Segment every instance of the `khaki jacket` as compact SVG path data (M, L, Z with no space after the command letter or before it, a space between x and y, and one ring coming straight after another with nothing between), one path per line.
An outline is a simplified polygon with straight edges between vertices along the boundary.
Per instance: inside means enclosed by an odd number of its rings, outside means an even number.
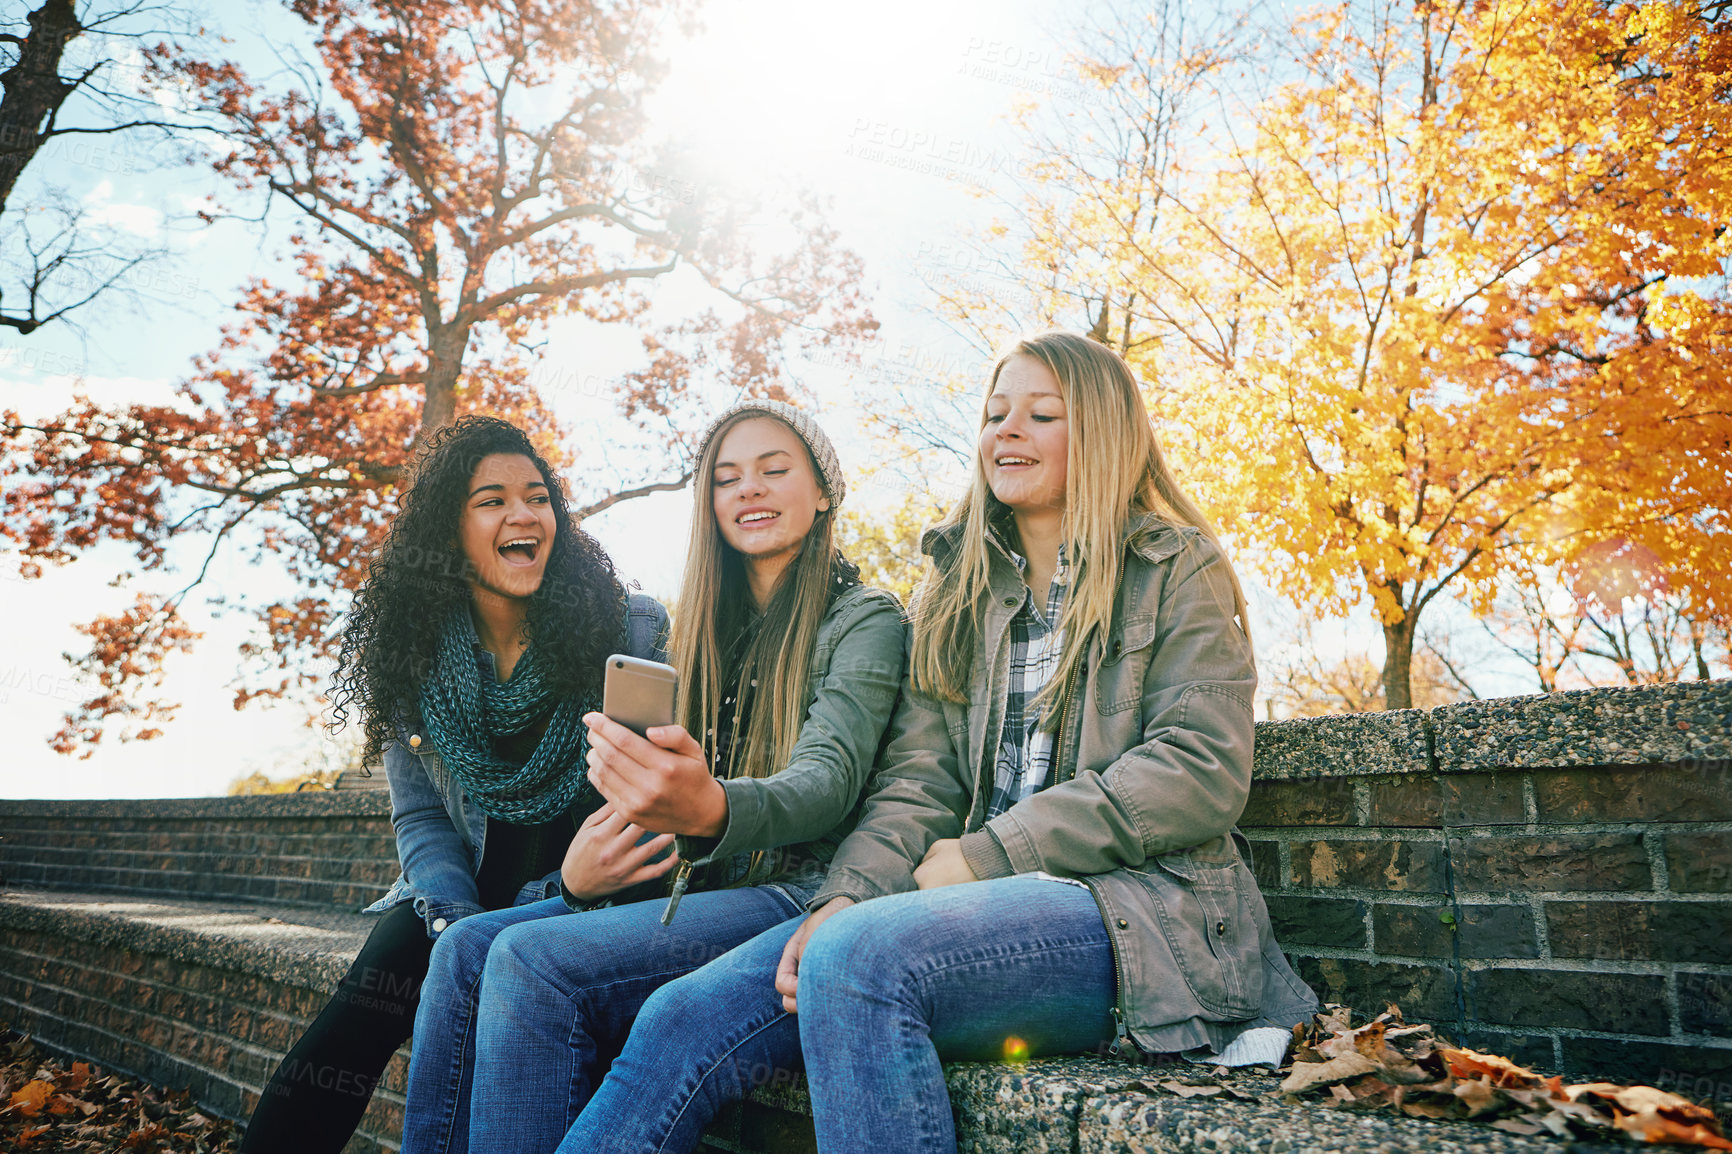
M838 894L862 900L914 889L913 870L933 841L961 836L963 853L982 879L1035 871L1084 880L1100 907L1117 965L1119 1033L1153 1053L1220 1044L1232 1035L1212 1023L1291 1025L1315 1009L1316 999L1280 954L1234 825L1248 798L1252 763L1254 666L1249 642L1234 620L1232 582L1223 552L1199 531L1146 516L1130 527L1116 608L1107 633L1094 635L1055 746L1052 785L985 822L1009 673L1009 626L1025 587L1003 546L996 546L990 576L992 593L967 703L938 702L905 690L859 824L837 852L812 909ZM960 527L928 532L922 549L944 565Z

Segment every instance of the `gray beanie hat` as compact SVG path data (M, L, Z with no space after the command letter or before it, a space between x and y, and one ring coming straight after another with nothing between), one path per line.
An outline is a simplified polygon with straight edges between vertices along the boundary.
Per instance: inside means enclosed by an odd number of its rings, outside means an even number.
M806 445L819 471L821 484L833 507L839 507L845 495L846 484L834 446L815 420L803 411L783 402L761 399L737 402L714 419L706 429L699 443L697 458L700 462L711 441L722 426L741 414L754 413L772 417L790 426Z

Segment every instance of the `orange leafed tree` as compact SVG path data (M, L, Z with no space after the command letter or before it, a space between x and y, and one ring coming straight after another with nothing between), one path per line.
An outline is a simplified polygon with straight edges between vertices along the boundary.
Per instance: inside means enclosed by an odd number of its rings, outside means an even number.
M1726 7L1683 0L1353 0L1296 22L1282 52L1251 53L1251 38L1170 52L1151 69L1146 32L1129 25L1083 65L1104 91L1137 104L1110 134L1078 132L1045 150L1022 221L1025 263L1051 271L1046 319L1082 323L1135 361L1153 387L1151 403L1189 483L1282 592L1324 612L1341 612L1364 596L1374 604L1387 646L1382 678L1389 707L1412 705L1409 670L1422 613L1445 591L1488 605L1505 564L1560 563L1605 541L1627 540L1651 552L1707 606L1729 604L1727 536L1732 505L1732 305L1725 286L1732 246L1732 38L1714 24ZM1173 98L1190 100L1175 131Z
M190 535L209 548L184 587L87 627L98 643L79 663L104 689L69 715L54 748L87 752L112 726L122 738L152 736L149 717L168 708L146 692L167 653L194 643L178 608L226 544L288 573L300 591L259 609L262 636L248 647L235 705L309 688L308 655L330 652L334 625L394 506L393 485L418 438L466 411L487 410L524 424L557 465L574 464L569 438L538 394L526 350L551 321L567 313L641 333L644 366L619 384L618 409L641 433L638 472L621 476L589 462L575 496L584 515L687 479L690 436L710 408L742 394L785 396L788 345L838 344L844 355L876 326L858 290L860 266L806 201L773 213L730 201L650 144L642 104L659 77L658 30L690 16L682 0L434 0L414 3L297 0L290 6L313 33L318 59L293 86L266 90L235 66L160 59L229 131L217 168L292 222L287 275L251 281L217 349L199 359L174 405L103 407L80 400L57 416L0 414L1 532L18 544L29 577L107 540L132 545L145 571L167 569L171 544ZM672 315L651 298L664 279L695 305Z

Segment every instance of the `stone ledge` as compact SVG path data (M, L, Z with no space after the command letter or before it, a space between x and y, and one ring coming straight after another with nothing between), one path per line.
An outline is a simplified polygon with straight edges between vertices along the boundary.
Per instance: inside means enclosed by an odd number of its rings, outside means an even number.
M62 891L6 889L0 892L0 927L22 929L97 941L114 948L162 955L180 961L235 970L307 989L330 990L339 982L376 920L372 915L234 901L169 900Z
M0 800L0 820L8 818L54 819L59 818L136 819L272 819L302 817L325 818L343 816L390 817L389 791L306 791L287 794L156 799L52 800Z
M1732 759L1732 682L1722 680L1635 687L1605 688L1458 703L1429 710L1438 771L1465 772L1501 768L1534 768Z
M1356 1114L1308 1102L1292 1103L1280 1100L1277 1077L1261 1072L1236 1072L1217 1079L1206 1076L1209 1068L1183 1063L1140 1065L1103 1058L1040 1059L1018 1066L957 1063L946 1069L950 1097L959 1121L960 1154L1161 1154L1202 1151L1259 1151L1312 1154L1427 1150L1447 1154L1556 1154L1560 1145L1550 1140L1517 1137L1471 1122L1434 1122L1392 1114ZM1162 1081L1215 1082L1245 1095L1183 1098L1159 1087ZM1571 1148L1580 1154L1600 1148L1583 1144Z
M1426 710L1404 710L1262 722L1256 725L1253 780L1289 780L1305 778L1424 773L1431 769Z

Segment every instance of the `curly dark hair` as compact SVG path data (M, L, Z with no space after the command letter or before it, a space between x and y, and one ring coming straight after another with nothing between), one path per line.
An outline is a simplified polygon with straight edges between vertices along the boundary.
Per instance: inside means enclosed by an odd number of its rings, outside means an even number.
M500 453L530 458L546 484L557 527L542 583L529 599L525 632L546 665L546 674L554 693L577 695L599 689L607 656L624 644L626 592L602 546L573 522L562 482L520 429L498 418L470 414L430 435L411 463L398 512L355 600L344 627L332 698L332 731L343 727L355 710L366 728L362 764L373 764L399 724L419 724L419 691L431 673L444 627L454 609L467 603L474 569L459 545L459 522L474 472L484 457Z

